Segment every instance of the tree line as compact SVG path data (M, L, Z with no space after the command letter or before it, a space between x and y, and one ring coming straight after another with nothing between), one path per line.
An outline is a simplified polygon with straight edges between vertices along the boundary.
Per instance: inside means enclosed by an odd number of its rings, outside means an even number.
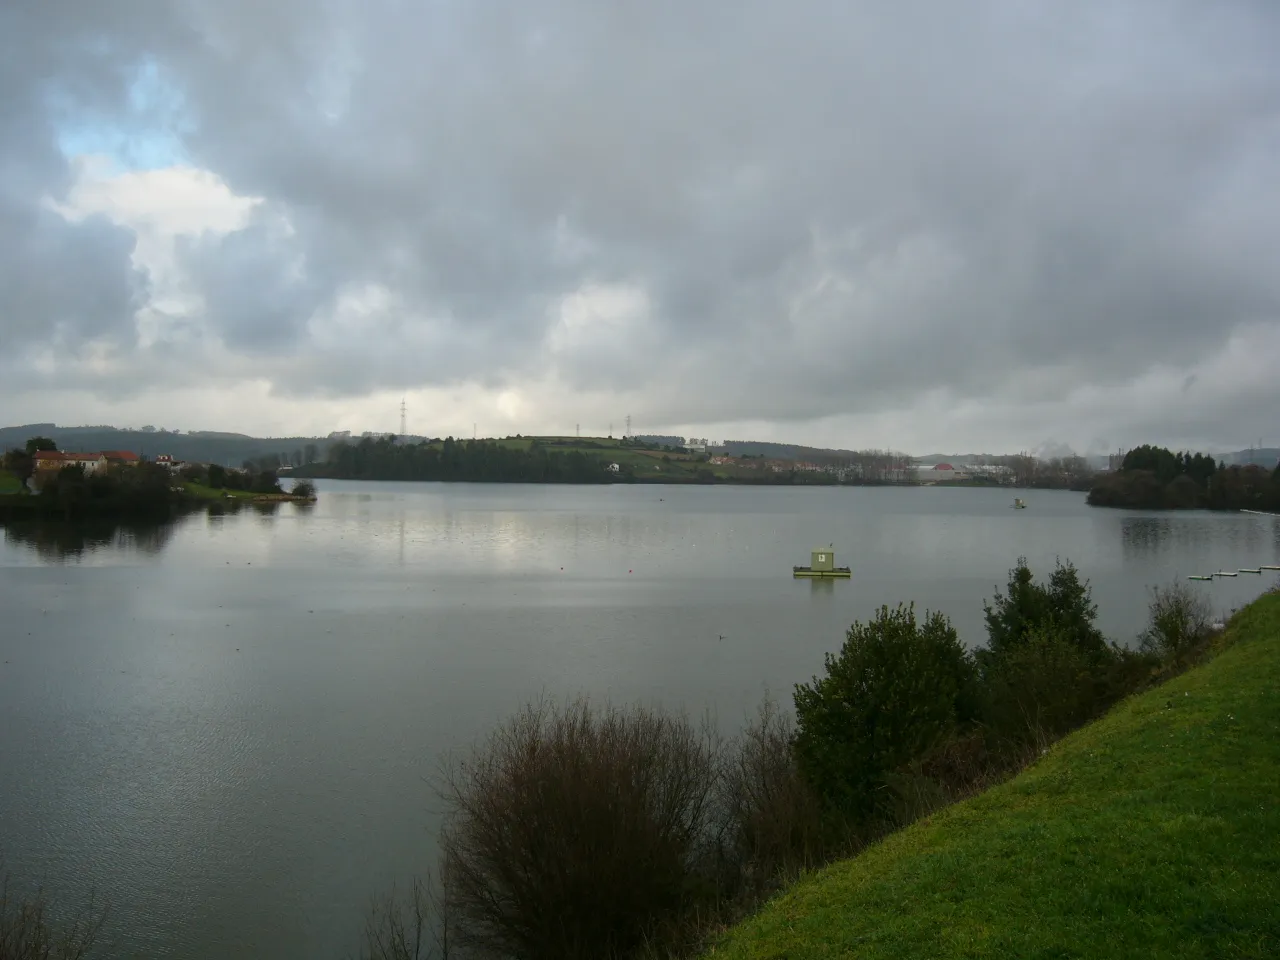
M1174 452L1162 447L1144 445L1127 452L1119 470L1100 479L1089 492L1088 503L1092 505L1138 509L1202 509L1280 511L1280 464L1271 471L1256 465L1227 465L1205 453Z
M605 458L575 450L554 450L533 439L526 445L512 445L483 440L459 440L449 437L438 443L401 444L389 437L363 438L355 443L337 443L330 447L327 460L299 469L294 475L360 480L460 481L481 482L568 483L582 484L603 483L629 478L626 473L612 474Z

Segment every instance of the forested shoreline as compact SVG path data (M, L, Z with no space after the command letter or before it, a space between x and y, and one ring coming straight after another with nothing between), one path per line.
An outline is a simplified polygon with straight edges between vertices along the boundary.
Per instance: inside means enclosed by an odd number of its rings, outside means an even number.
M629 473L611 473L604 458L575 451L552 450L535 442L524 448L483 440L456 440L450 436L439 443L399 444L392 437L366 438L352 444L336 444L330 448L327 460L311 464L294 471L293 476L357 480L375 480L598 484L630 480Z
M1227 465L1208 454L1183 452L1175 453L1165 448L1145 445L1127 452L1120 470L1102 477L1090 490L1087 503L1094 506L1140 509L1187 509L1280 511L1280 465L1271 470L1255 465Z

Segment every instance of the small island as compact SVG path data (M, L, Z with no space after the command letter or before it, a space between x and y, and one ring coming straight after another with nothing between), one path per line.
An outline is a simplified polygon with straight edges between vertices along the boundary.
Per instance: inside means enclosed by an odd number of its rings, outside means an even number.
M1124 457L1119 470L1101 477L1089 492L1087 502L1093 506L1139 509L1182 509L1247 510L1280 514L1280 464L1271 470L1255 465L1227 465L1207 454L1183 452L1175 453L1165 448L1145 445L1129 451Z
M147 461L131 451L60 452L49 438L32 437L23 448L8 451L0 461L0 520L51 519L78 520L106 518L163 520L200 507L215 504L270 503L289 502L307 504L316 502L315 488L309 481L298 481L288 493L281 488L276 471L255 469L251 463L239 470L215 464L185 463L163 455Z

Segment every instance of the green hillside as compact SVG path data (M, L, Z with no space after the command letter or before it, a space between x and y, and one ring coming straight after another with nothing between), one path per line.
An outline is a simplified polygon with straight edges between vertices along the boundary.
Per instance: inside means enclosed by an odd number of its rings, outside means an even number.
M1132 700L1053 746L1042 760L1008 783L917 823L850 860L841 862L798 883L728 934L709 954L719 960L804 960L808 958L926 958L1280 957L1280 595L1272 592L1238 614L1222 639L1224 651L1207 664Z

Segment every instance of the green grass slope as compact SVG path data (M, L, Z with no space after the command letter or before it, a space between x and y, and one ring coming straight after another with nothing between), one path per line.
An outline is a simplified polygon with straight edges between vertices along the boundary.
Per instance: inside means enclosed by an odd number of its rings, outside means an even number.
M23 486L18 477L11 472L6 470L0 470L0 494L19 494L23 492Z
M1223 639L1226 649L1206 664L1119 706L1105 717L1059 742L1039 762L1009 782L899 832L866 852L803 880L728 934L709 954L719 960L797 960L834 957L911 958L1280 957L1280 595L1271 593L1238 614Z

